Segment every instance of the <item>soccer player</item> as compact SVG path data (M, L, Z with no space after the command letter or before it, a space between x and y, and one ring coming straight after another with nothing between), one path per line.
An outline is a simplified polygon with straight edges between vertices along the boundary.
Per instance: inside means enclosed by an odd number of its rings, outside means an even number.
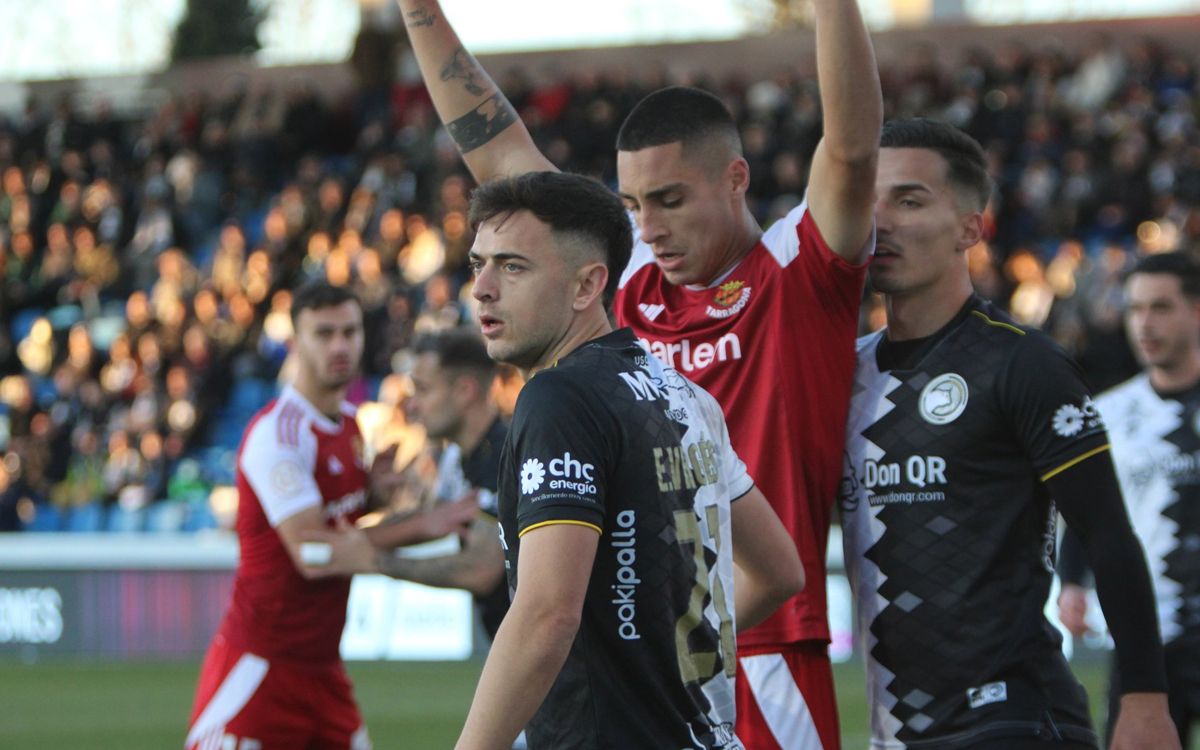
M618 134L617 171L622 195L641 236L622 274L614 308L618 324L630 327L663 361L714 394L724 409L733 444L797 543L809 580L824 581L826 543L839 474L865 260L871 246L873 190L882 109L879 78L871 45L855 0L814 0L818 75L825 133L813 156L806 200L763 234L744 200L750 179L735 121L717 97L682 86L653 92L632 111ZM836 706L829 661L825 587L817 583L786 603L777 614L739 640L738 731L746 743L762 750L839 748ZM510 103L462 45L434 0L400 0L409 36L435 105L475 177L482 182L500 176L554 168L537 150Z
M345 391L357 372L363 349L362 308L349 291L317 281L297 291L293 299L294 349L298 364L294 382L252 419L245 431L237 462L239 564L229 607L202 665L186 748L319 748L331 750L363 750L371 746L338 653L350 584L347 577L314 582L304 575L303 537L309 531L328 527L339 519L354 521L366 511L370 484L353 407L344 401ZM442 514L384 527L392 543L412 542L448 533L461 522L456 514ZM385 484L386 472L372 467L372 475ZM428 526L430 520L442 522L446 528ZM390 455L376 464L390 464Z
M345 525L340 533L316 532L307 538L332 545L330 561L310 568L314 575L379 573L431 586L459 588L473 592L479 604L485 630L493 638L508 607L509 593L504 578L504 559L497 529L495 501L501 450L508 430L489 394L497 370L477 332L454 329L418 339L415 348L417 354L412 371L413 393L408 403L415 419L425 426L427 437L448 441L440 459L435 491L438 500L453 500L475 493L481 513L471 524L460 553L427 558L396 557L390 550L379 550L363 531Z
M513 600L486 662L458 748L504 748L524 725L532 748L743 748L734 731L735 630L759 622L803 585L804 573L791 539L731 448L721 411L710 395L652 357L628 329L612 330L607 312L630 251L631 231L620 201L598 182L575 176L542 171L487 183L474 193L470 215L478 233L470 257L481 326L490 356L518 367L526 379L502 455L499 485L500 533Z
M1143 257L1125 280L1127 333L1146 371L1098 397L1096 404L1109 429L1114 464L1133 527L1148 559L1156 599L1160 631L1164 645L1169 709L1184 748L1189 747L1191 726L1200 716L1200 265L1181 252ZM1076 636L1085 634L1088 597L1083 585L1085 570L1077 539L1071 534L1064 537L1059 568L1064 585L1058 601L1062 622ZM1114 668L1110 682L1110 734L1122 691L1119 670Z
M1146 566L1122 505L1102 421L1075 365L1046 335L1023 327L972 292L965 252L982 239L982 213L991 192L982 148L973 139L943 123L914 119L886 124L882 135L875 218L878 241L869 280L885 297L888 327L858 341L859 360L847 429L846 469L840 498L847 564L858 603L859 630L866 647L873 748L961 749L1096 748L1085 695L1061 653L1061 639L1042 613L1053 573L1058 510L1078 533L1095 568L1105 614L1111 616L1124 692L1112 748L1179 748L1166 709L1162 658Z

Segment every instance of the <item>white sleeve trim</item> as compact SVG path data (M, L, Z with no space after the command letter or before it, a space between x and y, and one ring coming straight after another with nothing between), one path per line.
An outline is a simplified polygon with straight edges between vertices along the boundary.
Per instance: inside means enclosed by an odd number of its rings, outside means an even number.
M239 468L251 487L272 527L276 527L286 519L312 507L319 507L322 503L322 496L315 480L316 438L306 423L299 431L299 446L293 446L282 443L276 438L276 423L274 412L259 419L248 435L239 458Z
M773 224L764 234L761 242L782 267L786 267L798 257L800 249L800 241L797 229L808 209L807 196L801 204L789 211L787 215Z

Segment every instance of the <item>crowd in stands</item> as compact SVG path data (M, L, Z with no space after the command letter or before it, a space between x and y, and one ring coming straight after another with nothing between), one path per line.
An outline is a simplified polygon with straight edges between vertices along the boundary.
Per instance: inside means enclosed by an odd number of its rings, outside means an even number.
M220 98L180 95L150 114L120 117L107 108L77 112L70 101L30 102L22 113L0 121L0 529L69 527L72 519L106 512L108 528L215 526L208 489L233 481L233 453L245 422L285 378L291 288L317 275L353 287L365 306L367 339L363 381L351 394L358 401L380 398L402 424L403 388L378 388L385 375L403 369L414 335L471 320L465 257L473 238L465 217L471 182L419 86L397 86L385 101L361 93L326 102L300 83L285 91L242 91ZM952 121L985 144L996 180L989 241L971 251L971 271L981 294L1006 303L1020 321L1047 328L1078 357L1098 389L1126 376L1134 367L1120 330L1120 274L1137 253L1182 249L1200 254L1200 134L1197 130L1197 59L1162 50L1151 41L1115 43L1099 38L1080 54L1005 45L942 60L934 48L918 47L882 70L887 117L929 116ZM538 82L516 70L495 72L542 149L558 166L615 184L613 148L618 125L642 94L671 82L700 85L721 93L739 119L752 176L751 205L764 225L789 210L803 195L809 157L821 133L816 81L786 72L762 80L698 75L675 81L656 71L637 78L613 71ZM864 328L879 324L878 302L864 304Z

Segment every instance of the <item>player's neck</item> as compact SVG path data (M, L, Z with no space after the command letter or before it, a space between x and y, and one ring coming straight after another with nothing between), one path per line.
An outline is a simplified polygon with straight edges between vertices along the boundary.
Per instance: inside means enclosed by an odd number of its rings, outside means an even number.
M704 286L710 286L733 270L754 248L762 237L763 232L746 206L742 220L738 223L738 228L727 247L721 253L722 262L718 271L709 279L705 282Z
M952 320L962 308L973 292L969 278L964 278L961 283L949 283L932 286L915 292L886 295L885 302L887 317L887 335L890 340L901 341L927 337L935 333Z
M1159 367L1151 366L1148 370L1149 379L1153 388L1160 393L1177 393L1188 390L1200 383L1200 351L1194 351L1180 362L1168 367Z
M341 405L344 399L347 387L330 390L311 382L302 375L298 375L292 385L293 389L322 414L328 418L336 421L340 418L341 410Z
M527 381L540 371L554 366L561 359L588 341L609 334L613 329L608 317L602 306L595 305L576 316L562 337L547 347L546 352L535 365L526 370L522 370L522 377Z
M486 434L497 417L497 409L488 402L477 405L469 410L463 415L462 425L453 438L453 442L459 446L463 455L469 455L475 449Z

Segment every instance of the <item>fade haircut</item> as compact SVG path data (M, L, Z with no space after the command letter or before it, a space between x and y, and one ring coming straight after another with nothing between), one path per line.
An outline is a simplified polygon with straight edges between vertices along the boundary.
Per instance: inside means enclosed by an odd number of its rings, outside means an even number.
M700 147L704 156L711 158L717 156L710 145L715 141L723 143L729 150L729 156L742 157L742 146L738 129L733 117L722 101L712 93L694 87L672 86L653 92L641 100L627 116L618 133L616 150L630 152L677 142L681 143L685 155L691 156Z
M320 278L303 285L293 293L291 309L291 317L294 327L298 321L300 313L306 309L318 310L338 306L346 302L353 302L361 308L361 304L353 292L346 288L332 285L327 281Z
M629 261L632 247L632 231L629 217L620 199L600 182L583 176L553 172L532 172L486 183L477 188L472 195L469 216L470 225L476 229L483 223L498 217L503 220L517 212L527 211L549 227L556 240L568 246L579 246L602 258L608 271L608 279L603 295L604 309L610 310L621 275Z
M1200 264L1186 253L1178 251L1147 255L1138 261L1126 276L1127 280L1137 274L1162 274L1174 276L1179 280L1181 291L1185 296L1194 301L1200 299Z
M939 154L948 164L948 180L961 194L965 192L971 201L970 205L975 210L984 211L992 193L992 182L988 174L985 154L981 146L975 139L948 123L924 118L889 121L883 126L880 144L881 148L911 148L931 150Z
M464 376L470 377L480 383L482 395L486 398L496 373L496 364L488 355L485 343L478 333L468 328L462 327L423 335L414 343L414 353L418 355L430 353L437 358L439 368L446 372L451 380Z

